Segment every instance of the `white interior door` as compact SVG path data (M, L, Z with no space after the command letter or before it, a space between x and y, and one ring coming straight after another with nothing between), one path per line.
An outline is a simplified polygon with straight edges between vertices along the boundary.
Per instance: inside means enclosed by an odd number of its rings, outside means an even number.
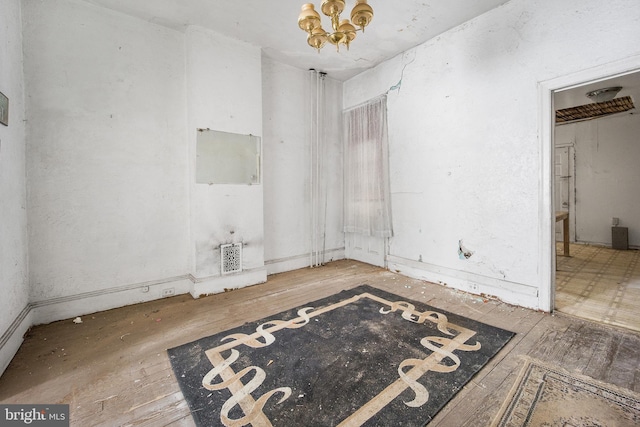
M386 267L386 238L383 238L367 236L356 233L345 233L345 254L346 258L355 260L382 267Z
M570 157L572 150L567 146L563 147L555 147L555 161L554 165L555 171L555 211L561 211L570 212L572 207L570 199L571 181L571 164ZM558 222L556 225L556 241L563 241L562 230L563 232L562 222Z

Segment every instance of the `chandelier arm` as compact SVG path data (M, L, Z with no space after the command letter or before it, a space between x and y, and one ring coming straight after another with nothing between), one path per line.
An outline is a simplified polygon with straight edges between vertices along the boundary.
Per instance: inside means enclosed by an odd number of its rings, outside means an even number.
M332 29L333 27L334 32L337 32L339 27L339 25L340 17L338 13L335 13L331 15Z

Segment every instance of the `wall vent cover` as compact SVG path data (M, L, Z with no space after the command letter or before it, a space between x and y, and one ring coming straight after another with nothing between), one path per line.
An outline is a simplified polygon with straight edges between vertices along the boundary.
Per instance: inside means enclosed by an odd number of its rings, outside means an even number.
M234 243L232 244L224 244L220 246L221 260L221 273L224 274L234 273L242 271L242 243Z

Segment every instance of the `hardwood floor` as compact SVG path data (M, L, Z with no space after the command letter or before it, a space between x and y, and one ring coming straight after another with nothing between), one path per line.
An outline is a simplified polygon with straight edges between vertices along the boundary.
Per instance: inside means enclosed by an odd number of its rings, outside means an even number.
M640 334L589 322L562 315L550 315L485 299L406 277L375 267L345 259L317 268L310 268L269 276L268 283L195 300L188 294L84 316L81 325L68 320L35 327L30 331L21 348L0 380L0 403L66 403L70 405L72 426L192 426L193 422L170 366L166 349L328 296L340 290L366 284L516 332L516 336L475 376L433 420L430 426L489 426L512 386L523 363L520 355L527 355L629 390L640 392Z

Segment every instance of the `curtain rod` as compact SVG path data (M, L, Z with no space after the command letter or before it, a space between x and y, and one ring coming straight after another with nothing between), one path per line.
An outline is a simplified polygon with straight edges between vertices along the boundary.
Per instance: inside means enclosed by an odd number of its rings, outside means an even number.
M343 112L348 112L354 109L362 107L366 105L374 103L378 101L378 100L385 99L385 101L387 97L387 93L383 93L383 94L377 96L366 101L356 105L343 110Z

